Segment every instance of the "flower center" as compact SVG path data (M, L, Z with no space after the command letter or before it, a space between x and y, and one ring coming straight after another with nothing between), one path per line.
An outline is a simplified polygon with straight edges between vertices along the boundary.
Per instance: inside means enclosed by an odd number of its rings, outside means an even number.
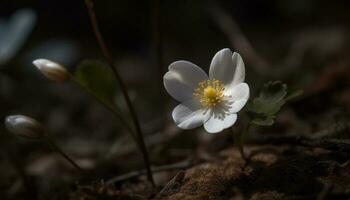
M211 80L201 81L198 85L196 89L194 90L193 94L196 99L198 99L202 106L205 107L210 108L215 106L222 101L223 97L223 95L224 85L219 82L221 81L214 79Z

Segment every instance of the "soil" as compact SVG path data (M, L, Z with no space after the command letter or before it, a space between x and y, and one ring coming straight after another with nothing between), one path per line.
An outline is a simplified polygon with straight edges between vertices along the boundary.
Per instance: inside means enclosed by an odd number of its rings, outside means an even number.
M348 154L330 151L319 148L312 148L302 147L262 145L263 146L250 146L246 147L246 152L249 157L247 161L244 161L236 148L230 148L220 152L215 160L199 164L183 171L179 171L175 177L164 187L152 192L145 187L139 188L137 195L134 189L130 194L125 189L106 189L107 186L100 186L99 192L93 189L77 190L81 199L97 199L92 194L100 194L105 197L113 197L113 199L154 199L175 200L189 200L230 199L234 200L245 199L255 200L262 199L270 200L299 199L345 199L350 196L350 163L345 161L348 159ZM143 197L147 190L149 193L147 198ZM132 187L136 187L135 182Z

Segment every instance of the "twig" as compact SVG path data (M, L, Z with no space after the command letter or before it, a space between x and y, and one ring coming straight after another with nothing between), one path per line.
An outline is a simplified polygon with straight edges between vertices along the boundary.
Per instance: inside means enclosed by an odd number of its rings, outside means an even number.
M318 48L317 44L324 40L325 36L333 35L330 38L343 38L342 34L334 31L335 30L327 30L320 33L315 33L311 31L305 31L300 33L291 43L292 44L287 51L287 55L277 62L272 62L263 57L251 44L233 17L221 7L219 5L215 0L211 0L209 4L209 13L214 21L216 22L223 33L227 35L232 47L236 49L243 54L248 62L254 70L260 74L277 78L286 77L292 72L294 72L303 65L302 61L311 47ZM341 43L340 39L331 42L335 43Z
M149 148L157 145L166 143L172 140L177 134L181 132L181 130L176 128L173 125L169 126L165 125L164 129L156 130L156 132L148 132L151 134L148 134L145 138L146 143L146 147ZM127 146L124 145L123 147L116 152L111 151L106 155L110 155L108 157L120 156L130 154L128 153L133 153L137 147L131 145Z
M251 140L250 139L250 143L259 144L276 144L274 145L286 144L302 146L313 147L322 148L328 150L343 152L347 152L346 153L350 152L350 140L328 139L327 138L321 139L317 139L309 138L302 136L268 136L264 137L257 137Z
M156 173L159 172L175 170L186 169L192 166L192 159L187 159L189 160L182 161L177 163L166 165L154 167L152 167L152 172ZM133 171L116 177L112 178L105 183L109 184L113 184L124 181L130 179L132 179L145 174L147 172L144 170L140 170L138 171Z
M329 150L337 151L342 152L349 153L350 151L350 142L349 140L331 139L323 139L319 140L314 140L316 141L308 140L310 141L306 140L301 143L306 146L323 148Z
M270 70L270 65L253 47L241 30L239 26L231 16L214 1L210 1L209 9L209 13L214 21L218 24L222 31L226 34L230 41L233 48L238 50L241 53L246 56L247 61L254 67L256 71L262 74L266 74L267 71Z
M121 89L123 96L128 108L135 127L136 128L136 132L139 140L138 145L140 147L143 157L144 160L147 173L147 177L148 179L152 184L154 187L154 181L151 169L150 168L150 162L149 160L147 148L146 148L141 128L138 118L131 101L124 83L119 74L105 42L103 37L100 32L96 17L92 0L85 0L85 3L87 7L91 22L94 33L105 58L106 58Z

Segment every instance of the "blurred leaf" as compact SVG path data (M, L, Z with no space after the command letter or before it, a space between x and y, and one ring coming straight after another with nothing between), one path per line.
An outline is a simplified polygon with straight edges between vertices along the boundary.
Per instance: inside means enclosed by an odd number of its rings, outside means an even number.
M279 81L275 81L273 82L269 82L263 86L262 91L261 89L260 95L251 102L249 102L247 106L249 115L252 117L252 121L255 125L264 126L269 126L273 125L275 117L280 110L283 105L288 101L297 97L301 95L303 91L297 91L287 96L287 85Z
M98 61L87 60L81 62L78 66L74 74L74 79L83 87L89 92L95 96L101 101L111 107L115 107L113 101L114 103L114 99L116 92L116 83L112 73L110 69Z

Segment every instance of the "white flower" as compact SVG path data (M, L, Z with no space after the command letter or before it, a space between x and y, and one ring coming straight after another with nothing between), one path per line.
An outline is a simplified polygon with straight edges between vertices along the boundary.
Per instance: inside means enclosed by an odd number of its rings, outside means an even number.
M61 82L70 79L70 75L68 71L61 65L57 63L47 59L37 59L33 61L33 63L42 73L45 77L46 76L49 80Z
M177 126L183 129L192 129L204 125L205 130L209 133L217 133L232 126L237 121L237 114L245 105L249 97L249 87L247 83L244 83L245 75L245 68L244 63L240 55L236 52L232 53L231 50L226 48L216 53L211 62L209 72L209 77L199 66L187 61L176 61L169 65L169 70L164 76L164 86L168 93L181 104L175 107L172 113L172 116Z

